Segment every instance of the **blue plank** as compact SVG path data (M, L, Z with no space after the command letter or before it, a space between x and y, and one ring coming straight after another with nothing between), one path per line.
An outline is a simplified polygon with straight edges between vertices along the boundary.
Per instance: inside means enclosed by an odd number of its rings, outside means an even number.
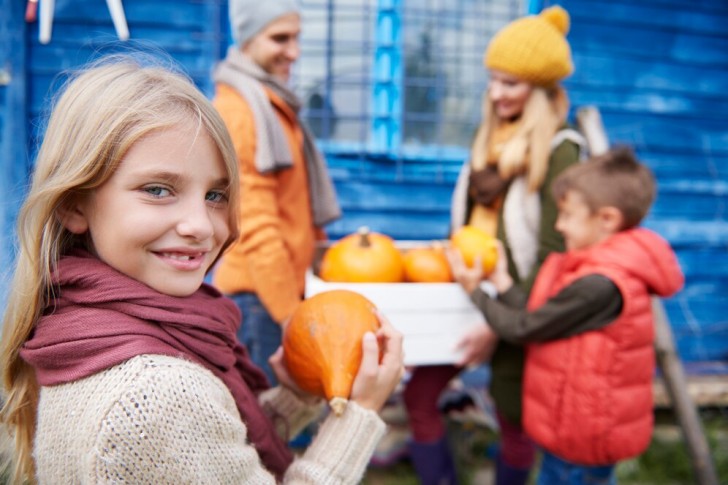
M700 12L722 16L728 16L728 4L720 0L650 0L650 4L672 10L678 10L690 12ZM573 4L575 0L569 0L569 5ZM624 2L627 0L620 0Z
M623 87L606 88L601 86L583 85L572 84L569 93L570 98L575 105L597 105L603 110L621 111L639 116L644 115L666 115L680 117L687 123L700 123L707 119L724 120L725 115L728 111L728 96L719 97L715 96L710 97L696 96L694 92L678 93L664 90L627 88Z
M446 238L449 231L449 215L415 214L384 212L374 212L344 211L343 218L327 227L327 232L333 241L347 235L356 232L359 227L366 226L374 231L384 233L395 239L402 240L433 240Z
M450 185L420 184L409 183L403 184L354 182L336 183L337 194L345 211L347 208L365 211L383 211L405 213L437 212L444 213L449 213L451 195L453 189Z
M712 285L710 289L716 289L723 284L728 285L728 240L722 246L678 248L678 257L681 267L688 278L708 282ZM728 298L728 290L722 295ZM689 229L689 224L686 224L686 229ZM704 287L703 289L699 291L705 291Z
M0 203L0 277L0 308L4 308L10 281L16 248L16 219L18 210L25 193L29 168L26 140L26 97L25 93L26 73L24 63L26 52L24 41L26 24L13 19L22 19L24 14L24 3L11 0L0 0L0 11L4 12L0 18L0 59L4 59L0 65L3 71L4 85L0 85L0 161L0 189L2 196Z
M180 29L205 30L210 30L210 26L205 24L209 11L210 2L180 1L176 2L132 0L124 0L123 5L131 36L135 36L134 27L138 25L150 25L173 26ZM56 0L54 20L54 25L73 24L93 25L98 24L111 24L111 19L106 2L65 0Z
M642 28L631 28L622 24L610 24L594 21L588 22L586 20L581 22L574 21L569 36L571 44L578 47L581 52L593 52L610 53L616 57L633 58L647 58L677 61L694 66L713 66L728 67L728 37L711 37L679 31L673 32Z
M602 116L611 143L625 143L633 145L638 150L674 150L682 154L704 155L717 154L722 156L728 152L728 131L723 121L707 119L697 120L691 125L680 119L666 115L645 114L639 115L606 109L602 109Z
M717 14L716 9L702 10L691 8L686 8L685 4L671 5L660 4L653 2L630 2L594 0L588 2L578 1L566 3L574 24L589 22L593 22L594 12L599 12L600 21L605 24L625 26L629 28L659 30L671 32L683 32L698 33L702 35L726 36L726 25L722 16ZM722 9L724 16L728 16L728 11Z
M672 150L640 150L639 157L653 170L658 182L665 179L700 180L712 180L728 182L728 154L697 153L679 154Z
M643 225L654 230L660 234L672 244L686 247L691 246L717 248L723 248L728 240L728 221L685 219L674 218L669 220L659 219L648 217Z
M575 73L565 81L565 85L570 88L592 87L592 89L619 88L650 90L685 93L700 99L713 97L722 98L728 97L728 77L725 73L725 68L712 65L695 66L673 61L669 61L652 57L646 58L627 58L610 55L608 50L591 51L579 50L574 52ZM727 18L722 22L728 22Z

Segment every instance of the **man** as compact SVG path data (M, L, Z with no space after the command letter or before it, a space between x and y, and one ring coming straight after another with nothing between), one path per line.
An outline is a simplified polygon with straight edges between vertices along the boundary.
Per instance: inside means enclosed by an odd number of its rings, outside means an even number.
M282 326L287 322L304 295L305 271L311 266L316 240L325 238L322 227L341 215L324 159L315 147L313 137L298 117L301 102L287 87L293 63L299 58L300 8L296 0L230 0L229 12L235 45L230 47L225 59L215 68L214 79L216 88L213 102L227 125L239 160L241 187L240 235L236 244L223 257L214 276L214 284L236 302L243 315L243 323L238 333L239 339L246 344L255 363L262 367L273 385L276 381L267 360L281 343Z

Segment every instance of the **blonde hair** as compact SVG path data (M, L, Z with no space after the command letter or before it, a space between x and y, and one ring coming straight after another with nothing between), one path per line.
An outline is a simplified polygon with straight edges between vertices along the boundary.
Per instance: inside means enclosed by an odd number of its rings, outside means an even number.
M3 323L1 360L5 398L0 418L13 436L15 445L14 482L34 481L34 465L32 454L39 390L33 369L21 359L19 353L52 294L51 274L61 256L82 241L63 227L57 215L59 208L69 199L97 188L110 178L131 146L138 140L151 132L190 123L207 132L219 150L229 179L229 224L231 235L224 248L229 246L237 236L237 212L239 193L237 161L231 140L224 124L212 105L187 77L155 59L126 55L107 56L81 71L68 82L51 113L42 145L38 154L30 191L19 213L17 226L19 250Z
M556 86L552 88L534 87L524 107L519 128L513 136L505 145L498 161L498 169L501 177L507 179L522 173L526 174L528 189L533 192L539 190L546 176L551 150L551 141L558 130L565 121L569 107L568 97L562 87ZM495 113L494 105L486 91L483 100L483 120L476 133L471 152L471 164L476 169L484 168L487 163L489 139L502 122Z

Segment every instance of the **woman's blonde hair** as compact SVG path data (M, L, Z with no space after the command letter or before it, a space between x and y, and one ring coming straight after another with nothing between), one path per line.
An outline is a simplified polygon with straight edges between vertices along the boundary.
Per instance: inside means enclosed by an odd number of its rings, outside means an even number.
M237 212L239 193L237 161L231 140L224 124L212 105L187 77L169 64L146 56L125 54L108 56L80 71L67 83L51 113L42 145L38 154L30 191L19 213L17 226L19 247L15 270L3 322L1 362L4 388L4 403L0 417L15 440L14 484L27 480L34 481L34 465L32 454L39 390L34 370L18 355L52 294L51 274L61 256L81 241L62 226L57 212L67 200L97 188L110 178L131 146L138 140L153 131L191 124L209 135L219 150L229 179L229 224L231 235L224 247L229 246L237 236Z
M562 87L558 86L550 88L534 86L523 109L519 128L510 140L505 144L498 162L499 173L502 178L507 179L522 173L526 175L529 190L533 192L539 190L544 181L551 152L551 141L566 119L569 107L568 97ZM492 134L502 122L495 113L494 105L486 91L483 100L483 120L476 133L471 152L471 163L474 168L481 169L487 165L488 144Z

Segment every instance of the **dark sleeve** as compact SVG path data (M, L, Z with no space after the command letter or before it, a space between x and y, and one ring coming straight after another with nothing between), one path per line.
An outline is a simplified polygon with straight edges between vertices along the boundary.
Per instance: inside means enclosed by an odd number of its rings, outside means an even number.
M577 280L563 289L535 311L529 312L522 306L510 306L507 301L518 302L517 295L507 292L498 300L494 300L480 290L475 290L471 296L474 302L483 313L489 326L504 340L518 344L564 338L601 328L612 322L622 311L622 298L618 288L611 280L601 275L588 275Z

